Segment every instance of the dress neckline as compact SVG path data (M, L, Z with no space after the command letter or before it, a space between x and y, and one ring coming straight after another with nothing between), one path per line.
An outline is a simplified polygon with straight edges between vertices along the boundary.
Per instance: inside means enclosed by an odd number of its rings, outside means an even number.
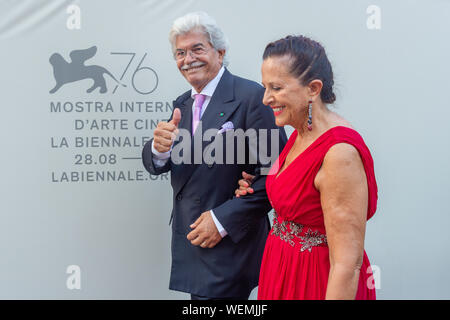
M284 170L280 172L283 166L288 154L292 147L298 135L298 131L296 129L292 134L296 136L293 138L293 142L290 144L289 149L283 156L282 163L279 167L274 177L274 180L277 180L281 174L282 174L298 160L303 154L310 149L327 135L333 130L339 128L349 129L353 131L355 130L353 128L339 125L339 126L332 127L330 128L324 132L318 137L304 150L297 156L291 162Z

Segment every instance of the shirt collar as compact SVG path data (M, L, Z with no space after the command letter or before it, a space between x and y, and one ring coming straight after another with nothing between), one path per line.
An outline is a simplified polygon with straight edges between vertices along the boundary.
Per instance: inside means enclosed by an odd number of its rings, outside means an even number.
M213 97L212 96L225 70L226 69L222 66L215 78L210 81L203 89L200 93L209 97ZM195 94L199 93L192 87L191 90L191 97L194 98Z

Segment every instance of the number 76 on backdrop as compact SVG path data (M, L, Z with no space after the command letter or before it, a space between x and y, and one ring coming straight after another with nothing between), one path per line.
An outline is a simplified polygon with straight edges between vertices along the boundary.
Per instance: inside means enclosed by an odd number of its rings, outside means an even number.
M139 93L145 95L149 94L153 92L157 89L159 81L158 76L155 70L142 64L147 56L146 52L142 57L134 71L131 68L130 72L132 72L131 79L131 84L134 90ZM132 63L136 56L136 53L130 52L111 52L112 55L126 55L130 56L130 60L122 73L119 79L120 81L124 78ZM114 88L112 93L114 94L118 88L120 84L116 84L115 88Z

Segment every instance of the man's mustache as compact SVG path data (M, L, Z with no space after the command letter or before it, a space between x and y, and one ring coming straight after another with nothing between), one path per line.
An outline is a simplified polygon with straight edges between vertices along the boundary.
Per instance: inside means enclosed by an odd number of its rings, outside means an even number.
M187 70L194 67L200 67L206 64L203 62L195 61L197 62L194 62L190 64L186 64L181 67L181 70Z

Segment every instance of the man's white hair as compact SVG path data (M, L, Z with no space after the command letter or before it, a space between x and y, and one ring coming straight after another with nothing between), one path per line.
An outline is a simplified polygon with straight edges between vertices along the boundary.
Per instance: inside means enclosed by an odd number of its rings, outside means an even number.
M204 12L192 12L180 17L175 20L169 33L169 40L172 46L172 50L175 55L176 48L176 40L177 36L193 31L201 31L207 36L212 46L217 50L225 50L225 54L223 58L223 66L228 66L228 57L227 53L228 49L228 41L222 31L218 26L215 20L206 13Z

